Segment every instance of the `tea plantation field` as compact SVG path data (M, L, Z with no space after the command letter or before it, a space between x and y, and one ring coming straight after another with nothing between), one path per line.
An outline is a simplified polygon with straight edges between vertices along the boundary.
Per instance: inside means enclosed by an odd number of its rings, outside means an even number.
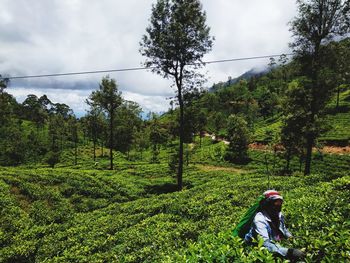
M336 102L336 98L335 96L327 106L325 111L326 115L323 121L324 126L322 131L318 140L322 144L334 145L339 146L347 146L350 141L350 90L340 92L338 108ZM266 142L271 135L272 134L279 134L282 126L282 115L277 114L267 118L258 120L255 124L255 130L253 136L254 140L258 142Z
M184 180L185 189L181 192L176 192L175 179L169 175L167 161L154 164L143 162L120 161L114 171L68 167L60 167L53 169L41 167L0 168L0 262L274 262L273 256L262 248L261 244L257 247L246 247L239 238L233 238L230 233L240 217L256 198L260 194L268 188L268 182L263 162L265 153L259 152L251 152L252 162L246 166L233 166L214 159L221 150L222 145L218 144L216 146L197 153L192 157L193 162L185 169ZM322 160L315 160L313 174L305 177L298 173L288 176L270 176L270 186L282 192L285 198L285 203L283 208L288 226L295 238L286 245L306 250L307 256L306 262L346 262L350 260L350 177L349 172L350 156L325 155Z

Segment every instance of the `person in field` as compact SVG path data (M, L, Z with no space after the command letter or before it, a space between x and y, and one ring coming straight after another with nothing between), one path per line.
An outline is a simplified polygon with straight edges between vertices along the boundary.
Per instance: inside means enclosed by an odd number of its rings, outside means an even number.
M275 190L268 190L259 198L256 204L249 209L233 232L233 236L239 236L244 239L247 244L253 244L256 239L260 237L264 240L263 244L269 251L277 256L296 261L301 260L305 257L305 253L299 249L282 247L278 242L284 239L292 238L292 235L286 227L284 217L281 211L282 210L283 198L280 193Z

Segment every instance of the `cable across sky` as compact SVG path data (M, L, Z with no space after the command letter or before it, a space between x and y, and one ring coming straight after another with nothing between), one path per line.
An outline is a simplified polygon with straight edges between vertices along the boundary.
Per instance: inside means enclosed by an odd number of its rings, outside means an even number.
M130 68L113 69L103 70L85 71L75 72L57 73L49 74L31 75L17 76L1 77L0 79L6 79L10 80L19 79L40 78L49 77L57 77L64 76L79 75L96 74L101 73L122 72L132 71L147 70L155 68L153 67L134 67ZM212 64L230 62L249 60L268 58L279 57L283 55L288 56L294 55L290 53L290 54L268 55L260 56L248 57L238 58L226 59L209 61L205 61L202 63L207 64Z

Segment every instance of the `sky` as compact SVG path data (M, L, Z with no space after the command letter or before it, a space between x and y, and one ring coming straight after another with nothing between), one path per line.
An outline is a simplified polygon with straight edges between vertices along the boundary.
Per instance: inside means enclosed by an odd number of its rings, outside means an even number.
M145 60L139 53L139 43L148 25L152 6L156 0L18 0L0 0L0 74L4 76L20 76L140 67ZM295 0L202 0L203 9L207 16L207 24L210 28L210 33L215 39L212 50L202 60L207 61L290 53L288 45L292 40L288 24L296 14ZM98 74L11 80L7 92L15 96L18 102L22 102L29 94L41 95L46 94L52 102L64 103L70 106L78 117L84 115L88 107L85 102L91 92L97 89L102 78L106 73ZM169 98L175 96L175 90L171 86L172 82L149 71L109 72L110 77L115 79L124 98L139 103L144 112L162 112L169 108ZM207 88L220 81L226 81L229 76L234 78L253 68L265 67L270 59L253 60L208 64L203 70L208 81L203 85Z

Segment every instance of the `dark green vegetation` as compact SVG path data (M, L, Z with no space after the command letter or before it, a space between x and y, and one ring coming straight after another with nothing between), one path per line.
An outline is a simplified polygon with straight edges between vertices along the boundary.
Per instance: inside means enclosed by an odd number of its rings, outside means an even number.
M322 118L324 109L332 95L332 91L334 87L343 84L345 72L349 72L349 67L344 64L344 58L335 56L333 51L341 53L340 49L331 45L324 45L324 43L350 33L350 5L349 1L336 0L318 1L299 0L297 3L298 11L297 15L290 23L290 31L292 32L294 40L291 45L295 54L295 60L299 63L302 74L301 78L294 81L294 85L290 85L286 93L288 98L286 105L286 109L287 115L285 119L285 124L282 130L282 140L287 152L286 156L288 161L293 152L300 152L301 146L305 152L305 165L304 174L310 174L312 151L320 132L320 125L319 123ZM300 138L302 142L296 142L295 138Z
M167 77L175 77L179 107L172 108L160 117L151 113L146 121L140 117L141 108L136 103L124 100L114 79L103 78L99 90L93 92L87 102L90 108L86 116L78 119L67 105L52 102L45 96L29 95L23 103L19 103L6 92L8 81L0 78L0 262L274 262L273 258L259 241L258 247L246 247L242 241L231 236L232 228L255 198L268 188L275 188L283 193L286 201L284 207L288 225L295 237L287 246L306 249L307 262L344 262L350 259L349 207L350 193L350 155L329 155L322 152L323 145L348 146L350 137L350 95L349 84L350 38L343 38L330 27L321 36L312 33L314 22L334 17L317 13L334 9L337 20L329 25L346 31L350 28L338 16L350 14L344 1L297 1L300 15L291 25L296 40L292 45L295 49L295 55L289 62L286 56L271 59L268 70L259 75L245 74L251 78L215 84L211 91L201 91L197 73L184 67L199 60L211 47L211 40L198 0L177 1L170 11L168 4L173 1L159 0L153 11L153 24L147 31L151 38L144 37L144 51L156 66L155 71ZM202 37L205 43L194 43L199 52L189 53L179 61L187 46L168 49L163 41L173 42L172 29L187 43L192 43L191 37ZM190 20L189 30L182 32L183 19L196 16L182 14L192 8L198 13L198 19ZM248 147L249 142L262 143L264 150L256 151ZM168 23L167 15L174 11L174 24ZM165 23L159 33L158 18ZM216 139L208 139L208 132ZM328 25L327 21L316 26ZM169 56L163 57L165 50Z
M210 140L206 139L202 148L192 153L191 160L198 162L185 167L184 190L179 193L173 178L169 176L166 149L160 150L160 163L154 164L127 161L118 155L114 171L70 167L63 164L55 169L35 167L3 168L0 174L1 229L0 233L1 251L0 262L221 262L250 262L254 261L273 262L272 255L258 248L244 246L241 240L230 237L232 229L246 209L268 186L264 160L266 153L255 151L249 153L253 160L246 166L236 166L220 161L224 157L219 154L226 146L222 143L213 144ZM289 228L295 237L290 246L306 249L309 263L319 260L326 262L345 262L349 257L349 218L350 178L346 168L350 162L350 156L324 155L323 160L315 159L313 175L305 177L299 172L291 176L270 176L270 186L282 191L286 201L284 208ZM107 158L98 165L110 166ZM274 156L268 153L268 162L272 163ZM86 160L84 166L93 165L91 161ZM151 154L146 154L147 158L151 159ZM284 160L277 158L277 163Z

